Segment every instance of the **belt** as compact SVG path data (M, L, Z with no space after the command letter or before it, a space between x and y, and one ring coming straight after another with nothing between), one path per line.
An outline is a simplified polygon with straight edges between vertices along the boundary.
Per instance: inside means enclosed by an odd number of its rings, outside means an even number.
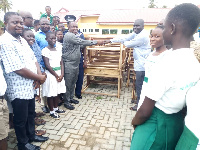
M61 69L61 67L56 67L52 68L54 71L62 70Z
M1 98L3 101L4 97L5 96L0 96L0 100Z

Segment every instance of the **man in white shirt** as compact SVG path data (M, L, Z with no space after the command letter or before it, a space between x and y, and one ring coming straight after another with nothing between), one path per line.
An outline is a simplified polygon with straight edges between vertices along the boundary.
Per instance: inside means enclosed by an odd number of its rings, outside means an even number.
M47 137L37 136L35 134L35 124L34 119L35 109L34 92L35 88L39 87L40 82L44 82L46 79L45 75L42 75L40 69L39 64L38 64L33 52L30 48L28 44L21 36L23 28L23 22L22 18L18 13L14 12L7 12L4 17L4 21L6 30L4 34L1 36L0 43L0 57L2 60L4 74L7 85L6 95L8 99L12 104L14 117L13 119L15 131L18 143L18 150L39 150L41 147L30 144L29 142L36 141L43 142L49 139Z
M126 47L131 48L133 48L134 67L134 70L136 74L136 82L135 82L137 98L137 104L139 103L141 91L144 79L145 74L145 70L144 66L146 58L147 58L151 51L149 38L149 34L145 32L144 27L144 20L142 19L136 19L133 26L133 30L134 32L124 37L118 38L119 37L109 40L113 43L119 43L117 42L123 43ZM137 106L136 104L133 108L132 106L132 110L137 110Z

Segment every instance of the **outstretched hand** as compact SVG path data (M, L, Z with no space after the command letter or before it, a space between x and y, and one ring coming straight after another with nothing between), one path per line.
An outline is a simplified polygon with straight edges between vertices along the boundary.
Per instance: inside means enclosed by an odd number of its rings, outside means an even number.
M98 40L97 43L97 45L103 45L104 44L102 40Z

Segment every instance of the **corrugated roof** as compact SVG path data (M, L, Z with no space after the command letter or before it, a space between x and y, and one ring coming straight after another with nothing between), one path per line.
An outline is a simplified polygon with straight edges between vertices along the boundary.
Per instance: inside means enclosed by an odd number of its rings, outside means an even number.
M136 9L116 10L112 10L102 13L99 17L97 21L97 23L135 23L133 22L137 19L143 19L145 23L157 23L161 20L165 18L170 9L160 9L148 8L144 8L142 9Z
M64 23L67 21L63 18L67 15L74 15L76 18L76 20L79 20L81 16L90 16L97 15L99 16L102 12L102 10L68 10L64 8L61 8L59 11L54 14L55 15L59 16L60 18L60 22Z
M78 20L82 17L85 16L99 16L97 23L102 24L133 24L136 19L143 19L146 25L147 24L156 24L161 20L165 18L167 14L170 10L169 8L151 8L131 9L123 9L103 10L68 10L64 8L63 8L54 14L60 17L60 21L64 23L66 23L66 20L63 18L67 15L72 15L76 16L76 20ZM200 5L197 6L200 8Z

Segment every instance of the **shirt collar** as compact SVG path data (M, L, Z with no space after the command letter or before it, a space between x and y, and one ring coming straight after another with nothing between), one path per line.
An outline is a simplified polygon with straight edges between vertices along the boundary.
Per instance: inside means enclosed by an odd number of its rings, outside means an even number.
M6 31L5 31L4 35L8 38L12 40L13 41L17 41L20 42L18 40L9 33ZM21 35L20 37L19 35L20 41L22 41Z
M49 17L53 17L53 15L51 13ZM45 14L47 16L48 16L46 12Z
M45 34L40 28L37 32ZM52 32L50 30L47 32Z
M29 29L29 27L25 25L22 27Z

